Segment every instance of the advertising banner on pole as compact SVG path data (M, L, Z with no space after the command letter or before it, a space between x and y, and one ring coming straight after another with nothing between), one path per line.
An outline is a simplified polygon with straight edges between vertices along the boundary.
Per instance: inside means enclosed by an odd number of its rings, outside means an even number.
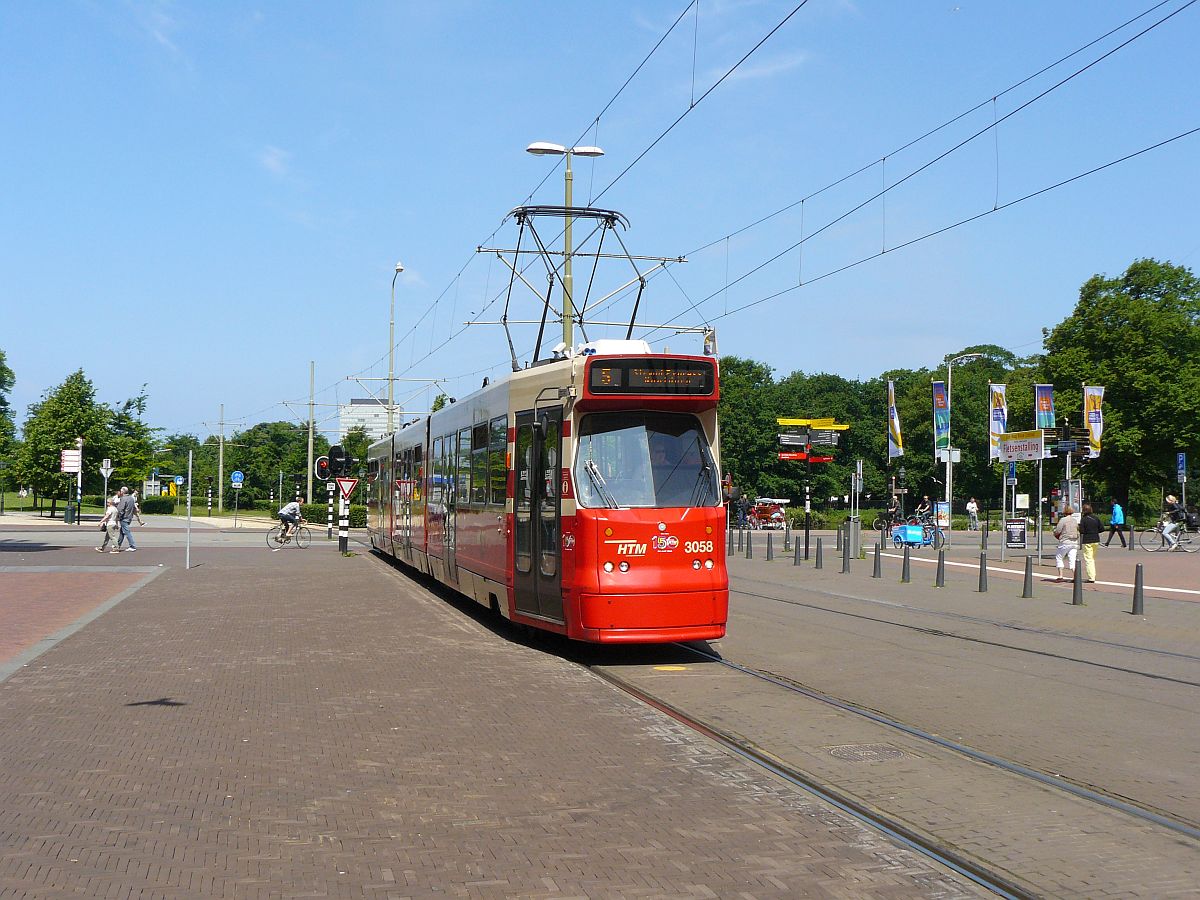
M950 412L945 382L935 380L932 384L932 396L935 458L939 458L939 451L949 451L950 420Z
M989 459L1000 459L999 442L1000 435L1006 433L1007 415L1006 384L989 384L990 401L989 406L989 432L990 450Z
M889 423L888 444L888 460L905 455L904 451L900 423L895 401L894 381L889 380L887 392Z
M1089 438L1089 447L1088 458L1095 458L1100 455L1101 447L1101 438L1103 431L1103 414L1102 407L1105 388L1101 386L1088 386L1084 385L1084 418Z
M1035 388L1035 428L1042 429L1055 429L1056 421L1053 396L1053 385L1045 384L1037 384Z

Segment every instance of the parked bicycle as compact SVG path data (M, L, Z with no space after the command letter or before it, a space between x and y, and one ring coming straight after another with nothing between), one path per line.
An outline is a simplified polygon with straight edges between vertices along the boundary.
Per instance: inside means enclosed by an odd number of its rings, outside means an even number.
M1155 526L1150 528L1141 529L1138 535L1139 545L1148 552L1165 551L1179 551L1191 553L1200 550L1200 545L1193 537L1193 532L1185 522L1177 523L1177 527L1169 535L1165 530L1168 522L1164 519Z
M288 535L284 535L282 523L275 526L267 532L266 541L272 551L276 551L289 544L299 549L307 549L311 542L311 531L303 521Z

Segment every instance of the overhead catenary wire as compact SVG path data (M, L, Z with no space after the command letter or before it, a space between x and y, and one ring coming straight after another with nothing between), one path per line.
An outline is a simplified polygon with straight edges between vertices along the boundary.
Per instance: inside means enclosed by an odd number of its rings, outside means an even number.
M1168 14L1040 92L1002 116L915 168L893 183L884 187L772 256L744 272L723 288L711 293L698 302L702 305L724 291L750 277L864 208L961 149L1004 122L1038 102L1188 8L1194 5L1199 0L1189 0ZM682 310L668 318L662 323L663 327L676 323L688 310ZM833 183L838 184L872 167L873 163ZM729 235L736 235L754 226L747 226ZM726 238L722 237L701 249L706 249ZM810 200L816 193L804 198ZM1160 2L1153 10L1164 5ZM1005 208L997 205L995 209ZM1094 41L1087 46L1095 45ZM831 185L821 190L827 190Z

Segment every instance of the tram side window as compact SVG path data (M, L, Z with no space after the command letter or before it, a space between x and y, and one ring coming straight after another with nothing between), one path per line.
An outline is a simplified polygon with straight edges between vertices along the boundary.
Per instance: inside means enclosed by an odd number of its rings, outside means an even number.
M471 496L470 490L471 486L470 451L471 428L464 428L458 432L456 503L460 506L468 504Z
M487 503L488 497L488 478L487 474L488 460L488 426L486 422L473 427L472 432L471 457L471 471L472 483L471 504L481 506Z
M441 504L443 496L442 471L442 458L443 442L442 438L436 438L433 442L431 453L431 460L430 483L428 492L429 496L429 502L435 504Z
M507 448L507 416L501 416L491 420L489 430L490 504L503 506L506 498L507 464L506 456Z

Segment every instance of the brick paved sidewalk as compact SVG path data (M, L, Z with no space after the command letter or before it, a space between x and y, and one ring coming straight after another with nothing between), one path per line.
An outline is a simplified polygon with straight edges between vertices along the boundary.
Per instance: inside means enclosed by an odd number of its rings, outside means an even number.
M0 685L0 897L167 897L683 896L950 897L978 895L973 887L729 755L559 658L508 640L370 557L344 558L324 545L305 553L269 554L262 550L207 550L205 564L189 573L173 567Z

